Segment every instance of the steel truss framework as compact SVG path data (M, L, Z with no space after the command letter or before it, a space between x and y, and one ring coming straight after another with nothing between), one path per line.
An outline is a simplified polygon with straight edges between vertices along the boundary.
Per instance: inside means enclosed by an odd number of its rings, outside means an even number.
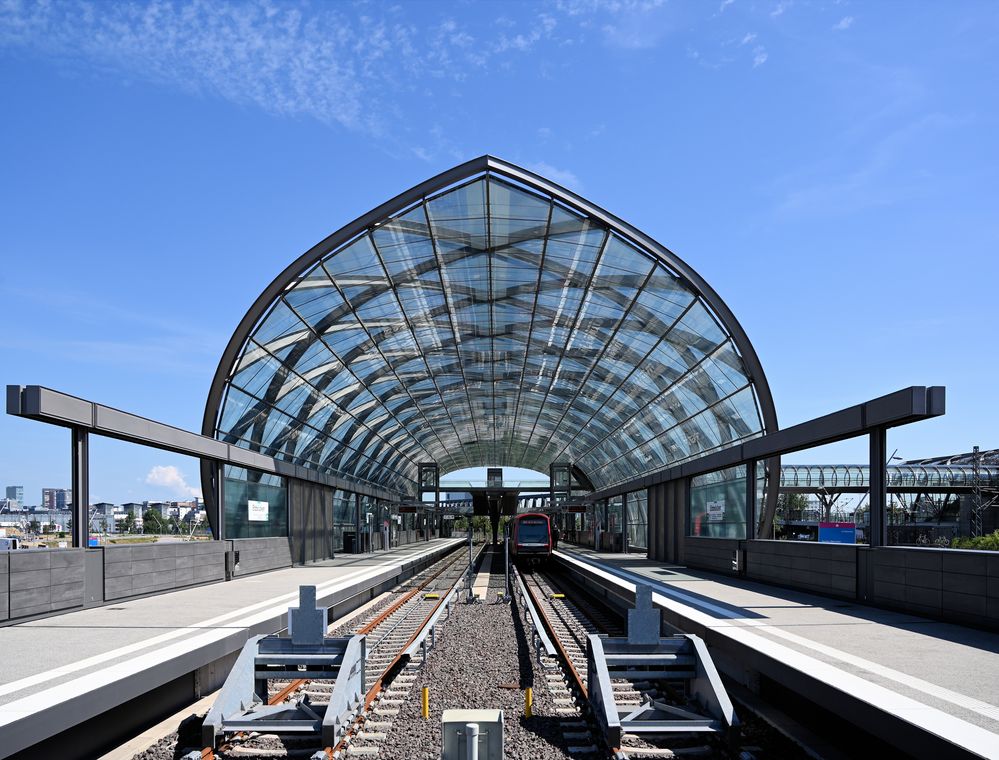
M679 258L624 222L535 174L487 156L448 171L383 205L326 239L289 266L258 299L235 332L220 363L206 406L203 432L231 444L360 483L375 484L407 496L415 492L418 462L438 462L441 473L484 464L522 466L545 472L552 461L570 461L599 489L777 430L773 403L759 360L738 322L714 291Z

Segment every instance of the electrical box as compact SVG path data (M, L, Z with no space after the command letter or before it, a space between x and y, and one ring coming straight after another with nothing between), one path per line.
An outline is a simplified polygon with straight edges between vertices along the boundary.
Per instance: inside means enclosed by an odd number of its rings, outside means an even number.
M442 712L442 760L467 760L467 746L468 724L478 724L478 760L503 760L503 711L498 709L449 709Z

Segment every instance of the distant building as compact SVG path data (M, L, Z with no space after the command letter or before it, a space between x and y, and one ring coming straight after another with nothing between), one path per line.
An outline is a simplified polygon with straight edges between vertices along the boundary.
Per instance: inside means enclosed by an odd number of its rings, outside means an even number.
M15 501L20 505L24 505L24 487L19 485L6 487L6 498L8 502Z
M42 488L42 501L41 508L48 510L65 510L70 508L72 504L72 489L50 488Z
M96 532L112 534L117 532L116 525L116 509L115 505L105 502L102 502L91 505L90 523L92 532Z

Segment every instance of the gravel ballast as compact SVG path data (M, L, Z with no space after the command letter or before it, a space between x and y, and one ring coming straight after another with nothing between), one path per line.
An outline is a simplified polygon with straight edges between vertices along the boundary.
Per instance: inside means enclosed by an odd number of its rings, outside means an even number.
M437 760L441 754L441 711L448 709L502 709L504 713L504 736L505 758L568 759L562 734L562 721L575 719L557 716L546 686L544 674L529 656L529 634L517 618L514 605L501 603L455 604L450 619L438 630L436 647L432 651L425 669L419 671L408 698L403 701L384 742L380 744L380 758L412 758L416 760ZM534 717L524 718L524 692L527 686L534 686ZM420 715L420 693L423 686L430 688L430 718L425 720Z

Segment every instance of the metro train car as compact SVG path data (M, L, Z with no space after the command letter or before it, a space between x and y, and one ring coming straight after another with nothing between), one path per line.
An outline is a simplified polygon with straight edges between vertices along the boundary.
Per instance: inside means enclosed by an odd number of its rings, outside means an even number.
M547 561L551 556L553 548L551 522L548 515L540 513L524 513L516 516L513 520L510 539L510 551L515 561L528 564L535 564Z

